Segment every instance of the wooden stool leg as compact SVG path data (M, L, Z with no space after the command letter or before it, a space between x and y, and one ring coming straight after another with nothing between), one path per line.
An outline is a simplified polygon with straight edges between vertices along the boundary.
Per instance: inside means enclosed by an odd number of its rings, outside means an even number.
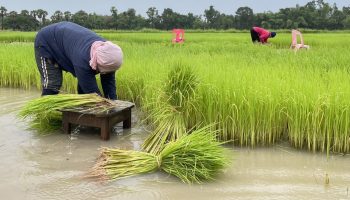
M123 121L123 129L126 129L131 128L131 109L128 109L126 116L127 116L127 119Z
M63 116L64 121L63 119L63 129L64 133L69 134L71 133L71 125L68 120L66 116L66 118L64 117Z
M101 139L104 140L109 140L110 136L110 133L109 120L107 119L103 120L101 122Z

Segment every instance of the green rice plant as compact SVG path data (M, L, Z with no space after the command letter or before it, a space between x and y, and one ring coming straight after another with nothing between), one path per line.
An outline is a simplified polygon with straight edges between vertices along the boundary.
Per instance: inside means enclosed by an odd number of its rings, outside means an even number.
M6 43L17 42L34 42L35 37L36 33L34 32L29 32L11 31L0 31L0 42Z
M60 111L64 109L79 109L86 112L102 112L116 105L113 101L103 98L96 94L86 94L82 95L72 94L59 94L57 95L50 95L44 96L40 98L35 99L29 102L23 107L19 113L19 117L23 119L30 118L30 124L31 128L36 129L41 134L47 134L54 130L56 130L61 127L62 121L62 115Z
M122 96L124 98L123 99L131 101L140 106L142 105L142 99L145 95L145 86L143 78L131 76L132 77L127 77L121 76L118 80L117 78L118 84L117 83L118 87L117 93L118 91L118 96Z
M155 130L148 136L143 144L143 149L147 152L158 154L164 148L165 144L171 141L175 141L183 136L182 134L187 130L192 128L191 119L190 119L196 107L196 92L199 82L192 69L178 62L169 73L164 85L156 94L157 96L147 105L147 109L150 110L149 117Z
M217 174L221 172L228 163L230 159L226 150L220 143L216 141L216 133L209 131L208 127L204 127L204 128L196 130L189 134L183 133L184 136L166 145L159 155L140 151L125 150L105 148L102 151L100 157L88 176L98 178L104 180L113 180L151 172L158 170L160 170L177 177L185 183L201 183L208 180L213 180Z
M142 148L144 151L156 154L159 154L166 144L171 141L175 141L183 136L186 131L186 123L184 118L183 113L179 112L175 110L170 106L164 105L161 107L159 107L159 110L153 110L151 114L157 116L153 118L152 124L154 129L147 137L142 146Z
M167 102L176 109L180 111L186 108L187 104L191 103L191 101L196 92L199 83L198 79L193 70L187 66L180 63L177 63L169 73L164 89L165 96L168 97Z
M286 141L297 148L313 151L350 152L349 127L350 91L349 48L350 38L348 32L307 33L303 34L305 43L311 46L311 50L295 52L289 49L291 41L291 34L287 32L279 33L277 37L270 39L271 46L252 45L249 33L238 33L186 32L186 41L184 45L171 45L171 33L167 32L150 33L102 31L100 34L120 45L125 55L125 62L117 74L117 92L119 98L137 102L145 120L153 130L160 124L151 114L167 112L166 117L174 113L178 116L183 116L184 125L188 131L192 127L205 126L209 124L216 124L212 128L220 131L217 138L223 141L233 141L236 146L269 146L281 141ZM0 87L16 87L28 89L41 88L40 78L34 58L33 43L23 41L17 31L12 39L11 32L5 32L6 37L0 45ZM193 71L200 82L195 91L191 105L183 110L177 105L169 108L165 84L174 63L187 66ZM71 93L76 92L76 78L65 73L62 90ZM35 33L29 33L30 37L34 38ZM172 120L170 116L166 123L169 124ZM182 101L181 106L187 104ZM180 99L174 96L173 100ZM22 37L27 37L24 32ZM166 108L157 110L163 106Z

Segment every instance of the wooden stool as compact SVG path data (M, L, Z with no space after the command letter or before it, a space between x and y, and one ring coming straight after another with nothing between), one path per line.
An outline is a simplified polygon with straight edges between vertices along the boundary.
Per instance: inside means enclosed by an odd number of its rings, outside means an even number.
M90 113L85 111L81 111L73 109L61 110L63 117L62 122L63 120L63 129L65 133L70 134L71 130L71 125L74 124L100 128L100 134L102 140L109 140L110 136L110 132L112 128L116 123L123 122L123 128L131 128L131 110L134 106L134 104L129 102L116 100L117 106L98 114L94 113Z

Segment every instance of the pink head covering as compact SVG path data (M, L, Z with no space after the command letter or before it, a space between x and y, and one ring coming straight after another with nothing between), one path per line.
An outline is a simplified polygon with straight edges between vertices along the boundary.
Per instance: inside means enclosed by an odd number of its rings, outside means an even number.
M104 73L113 72L119 69L123 61L123 53L120 47L119 46L108 41L107 42L97 41L92 44L90 52L91 59L89 63L92 69Z

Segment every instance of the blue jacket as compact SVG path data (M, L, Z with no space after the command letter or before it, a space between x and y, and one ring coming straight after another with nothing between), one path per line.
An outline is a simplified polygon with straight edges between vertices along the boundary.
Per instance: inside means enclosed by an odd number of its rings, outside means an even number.
M95 76L98 72L92 69L89 64L90 58L90 51L92 43L96 41L107 41L92 31L77 24L69 22L61 22L50 25L43 28L39 31L35 39L35 48L39 50L40 56L47 58L55 62L65 71L72 73L78 80L78 86L80 89L80 93L96 93L101 94L97 85ZM103 91L106 98L116 99L116 92L115 73L108 74L102 74L100 75Z

